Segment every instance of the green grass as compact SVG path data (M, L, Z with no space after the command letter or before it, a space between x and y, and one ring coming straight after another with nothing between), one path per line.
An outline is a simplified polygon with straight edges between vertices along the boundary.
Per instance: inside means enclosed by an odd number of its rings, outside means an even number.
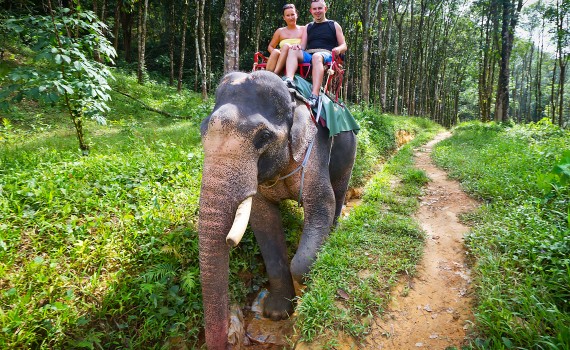
M116 88L124 89L149 105L181 115L183 111L191 112L189 120L165 118L144 110L134 101L115 94L106 127L87 121L86 129L92 152L88 157L81 157L69 119L57 106L48 106L26 101L4 116L5 127L0 127L0 214L0 348L159 348L175 337L183 337L190 344L197 342L202 320L197 251L196 217L201 176L202 153L199 134L199 122L207 113L211 100L203 103L197 95L186 92L179 95L172 88L154 83L141 87L135 84L132 76L117 74ZM253 266L256 272L259 268L258 253L252 249L245 252L236 250L240 264ZM248 289L234 273L236 288Z
M568 349L570 345L570 175L568 168L570 164L570 134L545 121L525 126L511 126L475 123L462 125L455 130L453 137L437 145L434 156L438 164L448 169L451 175L459 180L468 192L484 200L485 204L478 212L467 217L476 226L467 238L467 244L473 258L477 303L475 311L477 329L479 337L472 346L484 349Z
M322 342L340 331L357 338L366 335L372 316L382 312L389 300L390 289L402 274L413 275L418 261L422 254L424 242L424 234L411 216L418 208L418 197L428 180L425 173L413 167L413 148L425 143L441 129L418 118L393 118L389 121L405 130L412 130L416 135L415 139L406 145L377 172L366 185L362 204L353 209L352 213L333 231L318 257L310 274L310 283L306 291L300 298L296 328L303 341L311 342L317 340Z
M112 93L111 111L104 126L86 120L85 131L92 150L88 156L81 156L69 117L57 106L24 101L2 115L4 125L0 129L0 348L68 349L87 348L109 348L156 349L183 342L190 347L197 347L203 320L199 279L196 223L203 156L199 136L199 124L213 104L188 91L178 94L173 88L151 82L144 86L137 85L133 76L117 72L112 87L127 92L150 106L182 117L169 118L144 110L139 103L117 93ZM366 111L354 114L364 125L359 140L359 156L352 182L357 185L365 183L379 159L386 158L395 148L394 132L401 128L417 134L423 127L421 119L403 119ZM382 212L395 227L388 227L378 217L371 220L362 240L378 240L377 233L399 232L391 245L391 255L381 256L380 251L374 264L380 267L376 275L386 274L394 266L412 266L411 258L396 252L404 241L421 241L419 234L400 213L408 211L409 201L395 194L388 206L395 207L394 213ZM261 256L252 234L248 233L238 248L232 249L230 262L231 296L235 302L243 302L249 294L259 289L265 281ZM292 255L302 227L302 211L292 202L285 202L283 208ZM353 305L363 312L382 297L367 294L379 286L371 274L359 290L361 300ZM358 222L340 224L346 235L360 230ZM364 221L374 209L370 208L352 216ZM412 172L403 184L407 186L422 179ZM355 255L356 262L362 267L367 261Z

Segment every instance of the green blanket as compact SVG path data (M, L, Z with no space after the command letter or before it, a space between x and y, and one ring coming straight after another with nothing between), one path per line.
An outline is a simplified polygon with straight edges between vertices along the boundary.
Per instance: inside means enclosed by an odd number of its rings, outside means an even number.
M321 92L321 99L323 100L322 109L320 117L324 119L329 130L329 137L332 137L341 132L346 131L353 131L357 134L360 129L358 124L350 112L346 107L334 102L325 94ZM310 97L313 85L296 74L294 81L298 91L306 98ZM316 107L314 111L316 115Z

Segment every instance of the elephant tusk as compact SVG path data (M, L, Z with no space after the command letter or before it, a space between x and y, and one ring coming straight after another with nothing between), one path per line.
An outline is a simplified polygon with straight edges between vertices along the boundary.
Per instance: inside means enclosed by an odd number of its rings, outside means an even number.
M234 222L226 238L226 242L230 247L234 247L238 245L242 238L246 230L250 215L251 211L252 201L252 197L248 197L238 206L235 217Z

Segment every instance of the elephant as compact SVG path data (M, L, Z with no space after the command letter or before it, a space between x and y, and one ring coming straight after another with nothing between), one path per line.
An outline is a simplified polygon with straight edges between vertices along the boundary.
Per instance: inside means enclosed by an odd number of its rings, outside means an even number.
M295 295L293 279L302 282L321 247L341 213L356 154L356 134L352 131L343 131L331 138L327 129L313 120L306 103L295 98L280 78L272 72L256 71L252 73L236 72L229 73L222 78L216 91L214 111L202 121L200 129L204 154L198 223L200 272L205 322L206 344L209 350L226 349L230 346L227 341L229 313L228 292L230 246L238 243L249 222L264 260L269 284L269 293L264 303L264 316L276 320L285 319L292 314ZM303 232L296 252L289 265L279 202L288 199L301 200L304 213Z

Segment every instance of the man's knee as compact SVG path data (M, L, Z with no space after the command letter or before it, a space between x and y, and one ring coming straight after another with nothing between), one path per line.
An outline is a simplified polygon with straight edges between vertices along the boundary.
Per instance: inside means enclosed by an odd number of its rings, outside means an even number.
M313 54L312 57L312 64L318 64L322 65L323 61L323 57L319 54Z

